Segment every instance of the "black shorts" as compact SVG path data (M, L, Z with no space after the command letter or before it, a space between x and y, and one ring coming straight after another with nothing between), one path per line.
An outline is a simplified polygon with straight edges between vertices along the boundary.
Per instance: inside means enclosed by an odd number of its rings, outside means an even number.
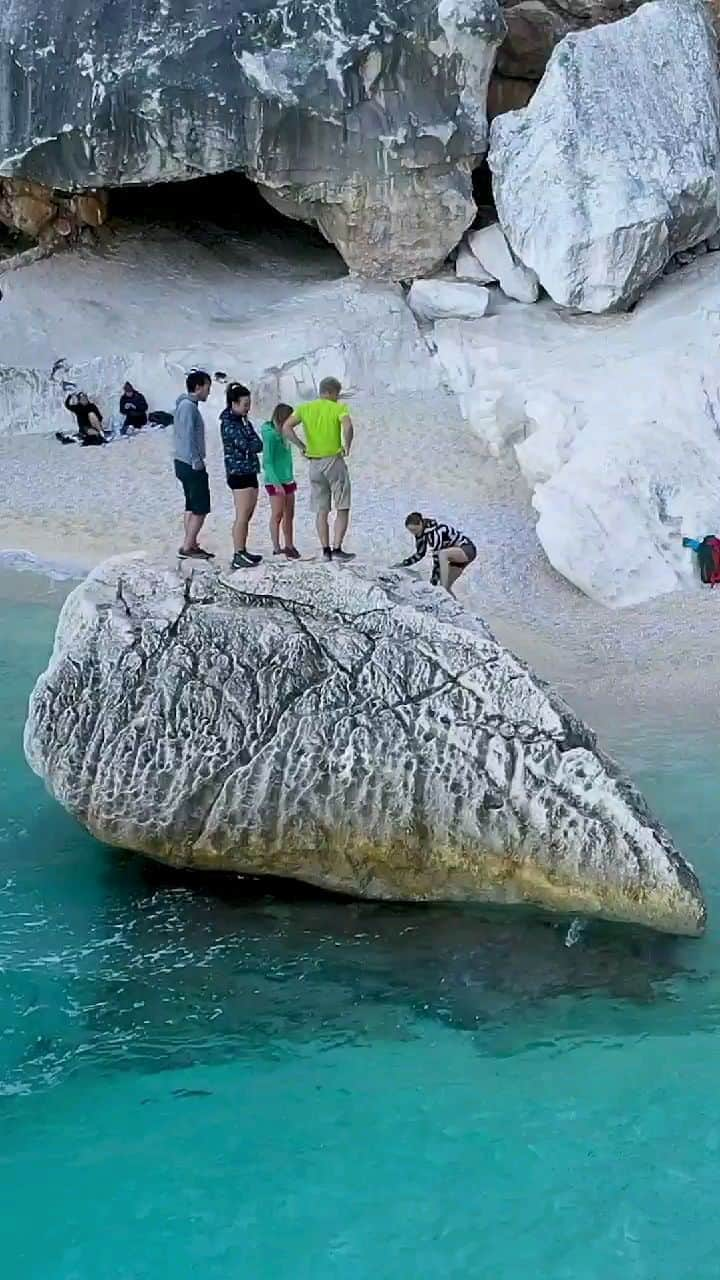
M175 473L183 488L185 499L185 507L186 511L198 516L207 514L211 511L209 484L208 475L205 469L197 470L181 460L175 459Z
M226 476L228 487L232 490L259 489L258 474L230 474Z
M477 550L474 543L469 539L467 539L458 544L458 549L462 550L466 555L468 564L473 562L477 555Z

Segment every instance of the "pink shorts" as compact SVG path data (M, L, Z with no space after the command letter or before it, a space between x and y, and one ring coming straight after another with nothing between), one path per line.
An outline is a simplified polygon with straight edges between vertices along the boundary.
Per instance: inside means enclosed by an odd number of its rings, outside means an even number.
M268 484L265 486L268 494L272 495L276 495L280 493L293 494L297 491L297 486L296 482L287 483L287 484L278 485Z

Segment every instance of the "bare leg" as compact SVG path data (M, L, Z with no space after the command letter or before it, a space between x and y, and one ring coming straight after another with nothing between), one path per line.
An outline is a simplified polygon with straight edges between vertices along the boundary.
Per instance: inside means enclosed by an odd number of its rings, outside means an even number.
M448 582L447 589L450 595L454 595L453 587L458 578L461 576L467 566L465 565L456 565L451 563L449 567L448 576Z
M235 519L232 530L234 552L245 551L249 525L259 497L257 488L250 488L241 490L232 490L235 509Z
M335 513L333 546L336 550L341 549L348 528L350 515L349 509L340 510Z
M186 511L185 516L185 539L183 545L183 550L187 552L197 549L197 541L199 533L206 519L206 515L197 515Z
M439 551L438 556L440 571L440 581L445 590L453 595L452 587L467 566L468 561L464 551L457 547L450 547Z
M330 546L329 521L329 512L325 511L319 511L316 516L316 528L322 549Z
M89 423L89 433L90 433L99 438L104 438L104 434L101 423L96 414L91 412L88 419Z
M285 495L282 491L280 494L270 494L270 513L269 528L273 551L280 551L280 527L284 520L285 503L286 499Z
M284 542L285 548L294 548L294 526L295 504L295 494L291 493L284 495L284 506L282 522Z

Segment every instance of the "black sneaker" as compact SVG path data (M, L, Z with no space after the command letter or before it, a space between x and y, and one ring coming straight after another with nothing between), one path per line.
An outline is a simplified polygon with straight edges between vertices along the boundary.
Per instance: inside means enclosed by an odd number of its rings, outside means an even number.
M235 552L231 565L231 571L243 568L256 567L261 557L255 558L250 556L246 551Z
M343 563L348 562L356 558L355 553L348 553L341 548L331 550L331 555L333 560Z
M181 547L178 551L179 558L186 559L194 559L206 561L215 558L215 554L198 547L187 551Z
M333 555L332 551L329 547L325 547L322 552L324 560L329 563L332 561Z
M245 551L244 555L245 554L250 561L254 564L259 564L263 559L262 555L259 555Z

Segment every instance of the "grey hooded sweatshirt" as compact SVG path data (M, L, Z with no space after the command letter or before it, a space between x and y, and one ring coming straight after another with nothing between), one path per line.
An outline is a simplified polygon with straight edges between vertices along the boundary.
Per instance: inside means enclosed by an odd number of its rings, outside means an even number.
M205 427L203 418L196 401L187 394L183 394L177 399L174 416L174 456L176 460L186 463L196 470L202 470L205 465L206 450L205 445Z

